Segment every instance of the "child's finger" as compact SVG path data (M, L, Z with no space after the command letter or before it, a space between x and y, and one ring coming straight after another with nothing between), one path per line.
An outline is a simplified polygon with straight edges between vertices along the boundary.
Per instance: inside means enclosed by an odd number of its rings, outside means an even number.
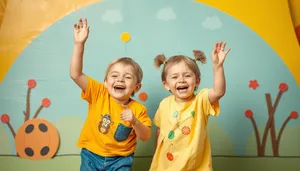
M226 42L224 42L221 47L221 49L223 52L226 45Z
M230 48L226 50L225 54L227 55L231 49L232 48Z
M220 50L222 45L222 41L221 40L218 44L218 50Z
M216 52L218 47L218 43L219 42L215 43L214 47L213 52Z
M82 18L80 18L79 21L79 27L82 28L83 27Z
M120 113L120 118L122 119L124 116L124 111Z
M86 27L87 27L87 18L85 18L84 21L83 26Z

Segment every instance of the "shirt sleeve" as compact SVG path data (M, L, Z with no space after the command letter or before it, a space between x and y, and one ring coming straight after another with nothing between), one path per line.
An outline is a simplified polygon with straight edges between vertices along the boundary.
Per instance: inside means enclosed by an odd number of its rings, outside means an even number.
M97 100L97 98L104 95L104 93L106 90L103 84L95 80L88 76L87 75L88 81L87 86L85 91L82 90L81 94L81 98L85 100L89 103L92 103Z
M140 114L137 119L143 124L149 127L153 126L152 125L152 123L150 117L148 116L146 107L143 107Z
M218 116L220 112L220 110L219 101L217 101L213 104L211 104L208 97L208 93L209 89L208 88L202 89L198 94L199 97L197 97L203 99L198 102L201 102L202 108L205 115L210 116L208 115L214 116Z

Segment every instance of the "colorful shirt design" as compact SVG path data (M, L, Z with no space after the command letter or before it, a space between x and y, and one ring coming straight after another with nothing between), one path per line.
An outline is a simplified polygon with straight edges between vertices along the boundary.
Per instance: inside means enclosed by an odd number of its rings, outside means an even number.
M153 120L155 125L160 128L160 134L158 138L157 146L150 169L152 171L167 171L180 170L185 171L189 170L194 171L212 171L211 149L207 131L208 119L209 115L217 116L219 113L219 102L217 102L213 105L211 105L208 99L208 89L202 89L191 101L184 103L177 103L174 98L174 96L170 96L166 98L161 102Z

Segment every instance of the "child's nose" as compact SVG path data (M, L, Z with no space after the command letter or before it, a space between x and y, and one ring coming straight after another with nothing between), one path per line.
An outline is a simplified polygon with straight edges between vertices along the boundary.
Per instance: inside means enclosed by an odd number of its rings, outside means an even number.
M180 77L179 80L179 82L185 82L185 81L184 77Z
M119 82L122 82L123 81L123 77L118 77L115 79Z

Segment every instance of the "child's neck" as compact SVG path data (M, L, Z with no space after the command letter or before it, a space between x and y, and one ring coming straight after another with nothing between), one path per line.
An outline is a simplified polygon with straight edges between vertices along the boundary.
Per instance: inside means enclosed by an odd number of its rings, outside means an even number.
M115 99L119 104L124 105L128 105L130 103L131 99L130 97L129 99L123 100L119 100Z

